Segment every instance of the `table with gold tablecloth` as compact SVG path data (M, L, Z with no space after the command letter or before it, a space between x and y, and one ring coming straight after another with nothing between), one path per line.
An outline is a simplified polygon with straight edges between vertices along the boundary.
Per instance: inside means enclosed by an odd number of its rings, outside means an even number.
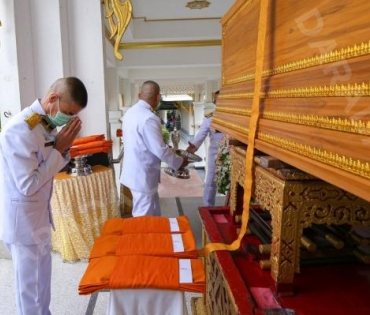
M58 173L54 179L54 188L51 200L51 206L55 228L52 234L52 250L60 252L64 261L76 261L88 258L95 239L99 236L102 225L108 219L119 216L119 201L112 168L98 165L92 167L93 173L86 176L70 176L64 172Z

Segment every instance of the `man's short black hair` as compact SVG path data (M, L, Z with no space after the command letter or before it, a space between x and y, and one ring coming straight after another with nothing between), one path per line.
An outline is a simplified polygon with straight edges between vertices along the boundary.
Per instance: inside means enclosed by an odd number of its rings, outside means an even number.
M88 100L88 94L85 86L83 82L79 79L75 77L67 77L66 80L67 87L69 91L71 98L78 104L83 108L85 108L87 104Z

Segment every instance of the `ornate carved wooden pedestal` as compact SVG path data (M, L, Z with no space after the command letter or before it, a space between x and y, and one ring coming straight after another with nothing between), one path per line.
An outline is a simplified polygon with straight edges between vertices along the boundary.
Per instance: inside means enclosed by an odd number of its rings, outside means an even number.
M319 224L331 224L370 225L370 204L363 200L328 183L296 170L266 168L256 163L254 169L254 182L253 197L262 207L271 213L272 221L271 268L271 274L275 284L277 292L286 293L292 292L295 272L299 272L300 247L300 241L303 229L314 223ZM241 191L239 186L243 186L245 176L244 172L245 150L236 147L232 152L231 202L231 213L238 216L243 208L240 197Z
M295 295L288 296L274 292L270 270L260 269L259 258L265 256L258 253L257 249L260 243L256 236L249 234L244 237L240 249L234 252L226 251L215 251L205 257L206 279L205 307L207 315L265 315L269 314L278 315L347 315L351 314L362 315L370 315L370 266L356 261L344 264L322 265L302 265L300 274L297 274L294 280L295 288ZM204 245L210 242L219 242L230 243L235 239L237 227L228 207L218 207L212 208L202 207L199 211L203 227L203 239Z

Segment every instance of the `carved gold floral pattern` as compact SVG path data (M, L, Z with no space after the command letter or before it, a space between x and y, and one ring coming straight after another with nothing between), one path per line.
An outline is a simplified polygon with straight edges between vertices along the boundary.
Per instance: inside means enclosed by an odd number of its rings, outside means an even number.
M370 179L370 163L358 160L354 160L348 157L314 147L306 145L289 140L279 137L267 134L260 132L258 135L258 139L290 151L291 151L318 161L347 171L354 174Z

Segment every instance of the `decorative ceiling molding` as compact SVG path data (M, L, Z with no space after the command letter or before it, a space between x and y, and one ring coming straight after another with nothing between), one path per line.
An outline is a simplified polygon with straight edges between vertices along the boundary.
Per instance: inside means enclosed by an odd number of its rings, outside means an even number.
M146 22L172 22L191 21L204 21L213 20L220 21L222 17L218 17L198 18L185 18L167 19L151 19L144 17L134 17L133 15L132 20L142 20Z
M119 49L138 49L159 48L170 48L189 47L212 46L220 46L221 44L221 40L195 40L193 41L170 41L148 42L140 42L122 43L119 45Z
M209 1L199 0L193 0L195 1L188 2L186 6L187 7L191 9L201 9L209 7L210 3L211 4Z
M131 0L126 0L123 3L118 0L105 0L103 1L106 13L105 18L109 21L110 33L109 39L112 40L114 39L114 51L115 57L119 60L123 60L123 56L119 51L119 44L127 28L127 27L131 20L132 14L132 7Z

